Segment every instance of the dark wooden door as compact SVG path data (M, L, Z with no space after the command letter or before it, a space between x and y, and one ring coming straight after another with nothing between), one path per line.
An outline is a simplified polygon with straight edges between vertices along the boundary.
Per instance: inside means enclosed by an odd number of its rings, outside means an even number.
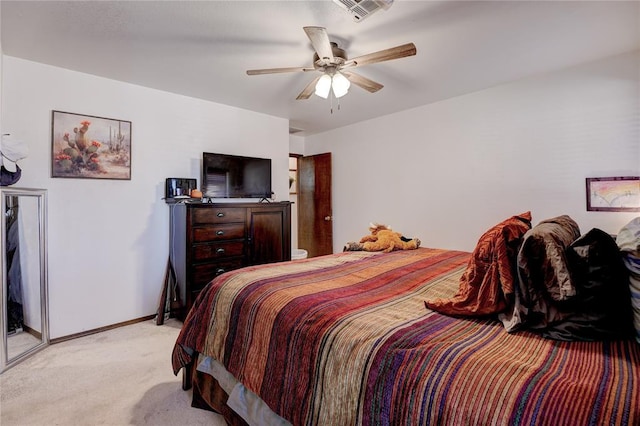
M326 153L311 156L299 157L298 162L298 247L307 250L309 257L324 255L333 253L332 219L331 184L331 153Z

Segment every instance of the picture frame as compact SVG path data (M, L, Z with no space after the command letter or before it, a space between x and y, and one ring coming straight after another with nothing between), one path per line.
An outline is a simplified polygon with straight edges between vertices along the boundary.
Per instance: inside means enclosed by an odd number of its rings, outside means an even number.
M640 176L625 176L621 177L602 177L586 178L587 211L631 212L636 212L640 211Z
M100 179L131 180L131 169L132 125L130 121L52 110L51 141L51 177L56 178L75 178Z

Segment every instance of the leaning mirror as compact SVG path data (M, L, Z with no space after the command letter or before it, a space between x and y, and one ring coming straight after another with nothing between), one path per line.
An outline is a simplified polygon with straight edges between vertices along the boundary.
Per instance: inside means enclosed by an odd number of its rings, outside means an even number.
M49 343L48 315L46 217L47 211L46 190L18 188L1 188L1 207L3 212L1 245L2 251L2 293L0 323L2 334L1 366L4 371L45 346Z

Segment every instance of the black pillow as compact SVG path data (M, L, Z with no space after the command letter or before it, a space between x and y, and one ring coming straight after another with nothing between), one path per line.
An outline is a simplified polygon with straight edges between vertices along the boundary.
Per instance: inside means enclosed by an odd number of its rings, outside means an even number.
M559 309L565 314L563 320L551 324L542 332L545 337L560 340L610 340L627 338L633 335L633 325L630 295L627 272L615 239L600 229L594 228L571 244L566 250L566 258L577 293L575 297L565 303L558 304Z

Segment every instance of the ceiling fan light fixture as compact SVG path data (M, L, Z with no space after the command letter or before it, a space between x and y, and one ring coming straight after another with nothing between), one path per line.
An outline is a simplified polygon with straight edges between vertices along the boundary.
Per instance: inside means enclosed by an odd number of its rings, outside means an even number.
M332 78L328 74L324 74L318 81L315 87L315 94L320 97L327 99L332 85Z
M281 73L317 71L321 74L310 81L298 95L295 100L303 100L308 99L314 94L325 99L329 97L338 99L348 93L351 83L373 94L381 89L383 85L350 70L356 67L393 60L416 55L417 51L415 44L410 43L370 53L349 59L344 49L339 48L336 42L331 42L325 28L313 26L305 26L303 28L314 49L313 60L313 67L295 67L246 70L247 75L255 75ZM393 0L357 0L361 5L378 2L378 6L390 6ZM341 72L344 67L345 71Z
M347 94L351 84L349 80L340 72L336 72L332 79L332 87L335 98L339 98Z

